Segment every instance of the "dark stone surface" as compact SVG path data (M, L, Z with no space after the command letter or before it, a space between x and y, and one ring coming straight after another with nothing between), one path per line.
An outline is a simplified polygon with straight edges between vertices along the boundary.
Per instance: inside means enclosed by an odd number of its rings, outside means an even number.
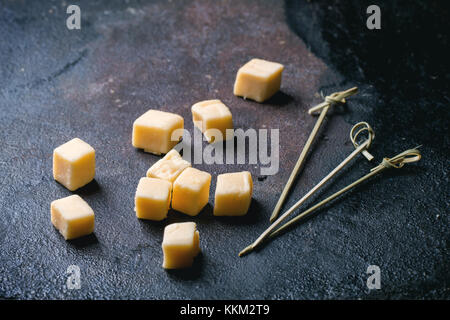
M65 25L67 3L59 1L2 1L0 7L0 109L1 114L0 193L0 298L151 298L223 299L409 298L449 298L448 135L448 12L443 2L381 1L382 30L372 32L365 27L367 3L359 1L308 2L301 1L241 1L203 2L79 1L82 12L82 31L68 31ZM254 177L254 199L249 214L241 218L215 218L210 205L195 219L172 211L166 221L156 223L136 220L133 210L134 193L138 180L159 157L135 150L131 145L132 121L149 108L173 111L185 117L185 127L192 132L190 106L197 101L217 97L231 108L237 128L280 128L280 171L276 176L261 177L259 165L195 165L212 173L211 204L217 173L249 169ZM422 143L423 159L419 163L387 172L348 194L251 255L239 259L236 255L268 226L268 218L315 121L305 110L320 100L318 92L328 93L356 85L362 90L343 108L333 111L322 130L322 139L315 146L286 206L291 205L354 149L347 136L353 123L364 120L372 125L377 135L371 149L377 161ZM95 235L66 243L49 222L50 201L72 194L52 179L52 149L76 136L90 143L97 150L97 172L95 181L77 192L95 209L96 225ZM262 105L232 96L232 86L237 68L254 56L285 64L281 94ZM203 252L191 269L167 272L161 268L162 254L160 247L165 224L191 220L198 224ZM359 158L309 203L334 191L367 172L373 165ZM368 291L366 269L371 264L381 266L382 290ZM80 265L82 289L69 291L65 286L67 266Z

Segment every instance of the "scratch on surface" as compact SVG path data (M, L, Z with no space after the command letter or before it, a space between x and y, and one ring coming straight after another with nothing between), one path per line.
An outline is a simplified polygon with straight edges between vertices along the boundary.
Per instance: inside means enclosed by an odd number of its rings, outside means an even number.
M45 78L41 78L27 83L18 85L9 89L0 88L0 95L2 95L6 92L16 92L21 89L25 89L27 88L34 89L47 82L50 82L70 70L80 62L87 54L87 49L85 49L80 52L80 54L74 61L70 62L65 65L60 69Z
M87 54L87 49L85 49L81 51L79 56L73 61L66 64L60 69L50 75L46 78L43 78L33 81L29 87L34 88L46 82L50 82L65 73L69 71L79 63Z
M84 49L80 54L78 58L73 61L68 63L62 68L56 72L52 75L47 78L48 81L50 81L55 78L56 78L61 75L73 68L76 65L85 57L87 53L87 49Z

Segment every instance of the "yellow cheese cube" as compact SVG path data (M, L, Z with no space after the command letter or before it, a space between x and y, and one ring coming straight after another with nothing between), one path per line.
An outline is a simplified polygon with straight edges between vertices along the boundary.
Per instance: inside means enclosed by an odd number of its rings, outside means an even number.
M230 135L226 136L226 129L233 129L232 115L228 107L219 100L209 100L195 103L191 109L192 112L194 125L202 132L210 143L217 141L226 140L233 137ZM218 137L214 130L218 130L221 134L221 137Z
M145 219L159 221L167 217L168 210L170 205L171 195L171 183L164 180L144 177L140 179L135 196L135 206L136 216L141 219Z
M262 102L268 99L276 93L280 88L283 68L285 67L281 64L259 59L252 59L238 70L234 87L234 95L252 99L258 102Z
M92 209L79 195L73 195L51 202L51 222L56 227L66 240L74 239L83 236L90 234L94 231L94 221L95 217Z
M153 166L148 169L146 176L149 177L161 179L169 181L173 183L178 176L187 168L192 165L187 161L182 159L181 155L175 150L171 150L161 159L156 162Z
M171 224L165 227L162 246L164 257L163 268L168 269L186 268L192 265L194 257L200 252L199 241L199 234L196 228L196 224L193 222L186 222L184 223L177 223Z
M165 154L175 146L181 138L182 134L181 129L174 133L175 130L184 128L184 121L182 117L176 114L157 110L149 110L134 121L133 127L132 142L134 147L142 149L146 152L157 154ZM175 135L172 137L172 132Z
M68 142L54 149L53 156L53 173L54 179L63 185L69 190L73 191L87 184L93 180L95 175L95 150L90 145L78 138L74 138Z
M229 173L218 175L215 196L215 201L213 213L217 216L241 216L246 214L249 208L252 196L253 186L252 178L250 172L244 171L245 172Z
M173 185L172 208L183 213L193 216L198 214L208 202L211 179L211 175L209 173L193 168L188 168L183 171L175 181Z

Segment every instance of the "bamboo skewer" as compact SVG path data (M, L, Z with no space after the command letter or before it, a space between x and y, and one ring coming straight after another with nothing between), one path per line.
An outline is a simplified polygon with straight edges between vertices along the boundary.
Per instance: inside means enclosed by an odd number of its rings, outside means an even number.
M348 156L326 176L318 183L306 194L296 203L282 215L268 228L249 246L245 249L239 254L240 256L252 250L265 240L274 229L279 225L290 215L297 209L311 196L327 182L334 176L346 165L354 158L360 153L361 153L369 147L374 137L373 131L369 125L365 122L360 122L353 126L350 132L350 136L353 143L356 148L352 153ZM356 140L359 134L360 134L364 131L368 131L368 138L360 145L357 144ZM368 156L373 157L367 152ZM356 132L355 134L356 129L360 129Z
M325 101L308 110L308 114L312 114L320 110L321 110L320 115L316 122L300 155L288 180L272 213L270 218L270 222L274 222L277 217L282 206L289 191L303 164L307 154L318 132L329 109L333 104L344 103L346 102L345 98L357 93L358 89L359 88L355 87L345 91L337 92L325 97Z
M406 163L416 162L420 160L421 156L419 150L415 149L410 149L390 159L385 157L382 162L378 166L371 169L369 173L347 186L332 195L310 208L306 210L294 218L287 222L282 226L272 233L270 234L270 238L275 236L288 227L322 206L331 201L342 194L375 175L387 169L392 168L401 168Z
M384 158L382 162L376 167L372 168L370 172L361 178L357 180L335 193L312 207L308 209L289 221L273 232L266 236L271 238L275 236L284 230L288 227L306 216L317 209L331 201L342 194L375 175L387 169L392 168L401 168L407 163L417 162L421 159L421 155L418 149L409 149L391 158ZM245 255L251 251L256 247L255 244L249 246L240 252L239 256ZM260 244L261 242L257 243Z
M291 187L294 181L297 176L300 169L312 143L317 133L320 128L329 108L328 106L323 108L317 121L316 122L314 127L302 151L286 184L271 215L270 220L271 224L276 219L280 210Z

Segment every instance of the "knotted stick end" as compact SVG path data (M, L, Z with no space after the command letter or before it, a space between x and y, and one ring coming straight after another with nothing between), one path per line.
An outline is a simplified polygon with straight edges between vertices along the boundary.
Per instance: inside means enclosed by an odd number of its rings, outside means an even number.
M381 167L390 168L402 168L406 163L410 163L419 161L421 158L421 154L419 150L417 149L409 149L391 158L383 158L382 162L376 167L371 169L371 171L377 170Z
M350 139L356 149L359 145L357 141L359 135L364 132L366 131L368 136L367 137L368 143L366 149L362 151L363 156L369 161L372 161L374 157L366 150L371 146L372 141L375 137L375 134L373 130L370 125L366 122L359 122L353 126L350 132Z
M354 87L347 90L339 92L336 92L330 95L325 97L325 101L309 109L308 112L311 115L316 112L324 108L325 107L330 106L334 104L341 103L341 104L346 103L346 102L345 98L355 94L359 91L357 87Z

